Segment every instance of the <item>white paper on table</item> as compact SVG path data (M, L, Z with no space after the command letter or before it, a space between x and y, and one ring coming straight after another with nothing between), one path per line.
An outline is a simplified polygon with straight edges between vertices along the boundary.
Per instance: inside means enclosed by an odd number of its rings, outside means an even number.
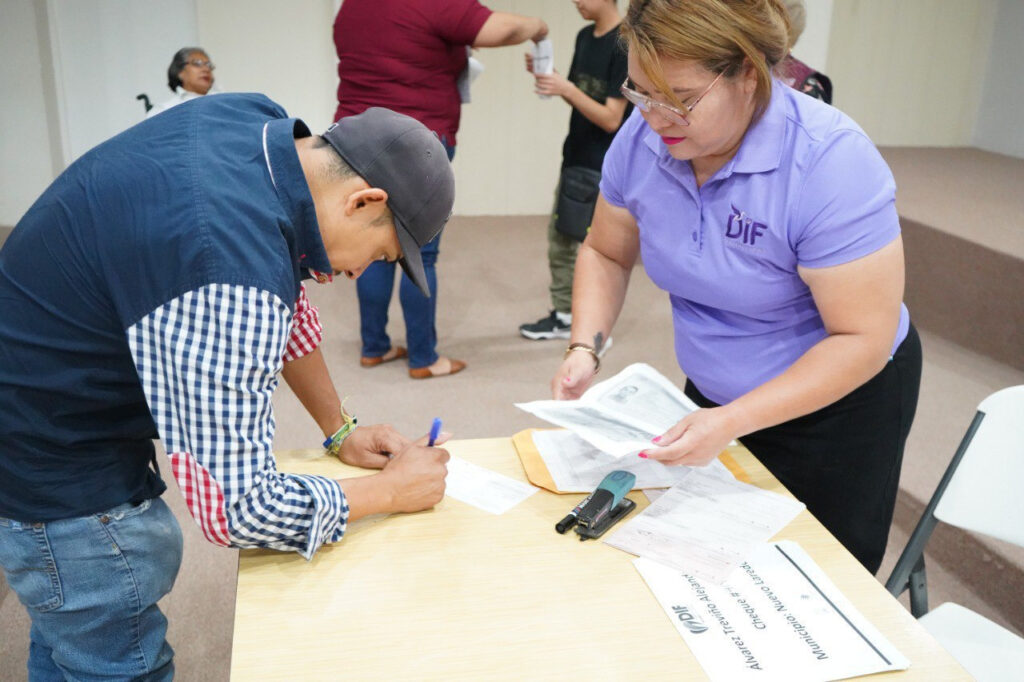
M667 466L653 460L634 457L619 458L601 451L571 431L561 430L534 431L532 439L558 490L562 492L592 492L609 472L616 470L624 470L636 474L634 489L668 488L686 478L694 468L683 466ZM703 470L714 470L732 478L731 474L717 458Z
M617 548L692 574L705 581L720 585L761 544L767 541L786 525L804 508L804 504L793 499L714 473L695 469L683 482L672 487L642 512L626 523L605 542Z
M619 457L653 447L652 439L666 431L684 417L699 408L680 389L649 365L642 363L633 363L611 378L591 386L578 400L545 400L514 404L519 408L547 421L571 430L603 452Z
M723 586L710 585L693 576L640 557L633 563L710 679L732 682L776 680L791 682L833 680L908 668L910 662L859 612L796 542L786 541L761 545Z
M457 457L451 457L447 463L448 473L446 479L446 495L496 515L504 513L538 491L538 488L484 468Z
M484 64L472 57L472 48L466 45L467 59L467 64L457 79L457 88L460 98L461 103L471 103L471 85L485 69Z

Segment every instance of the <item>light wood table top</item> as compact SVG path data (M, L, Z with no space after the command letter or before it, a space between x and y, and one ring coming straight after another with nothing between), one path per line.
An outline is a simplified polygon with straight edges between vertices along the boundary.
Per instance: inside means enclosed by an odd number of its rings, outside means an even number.
M354 523L340 543L322 547L310 563L294 554L255 549L241 551L231 667L233 682L253 680L701 680L707 677L631 563L633 556L597 541L579 542L575 534L558 535L552 527L583 495L556 495L542 489L506 514L495 516L449 497L426 512L367 519ZM971 679L907 611L805 510L774 539L796 540L858 608L911 662L910 670L871 676L890 681ZM452 441L445 446L454 455L519 480L526 480L510 438ZM317 450L277 453L281 471L346 477L358 472ZM743 447L728 451L758 487L788 494L780 483ZM632 492L640 510L648 505L644 494Z

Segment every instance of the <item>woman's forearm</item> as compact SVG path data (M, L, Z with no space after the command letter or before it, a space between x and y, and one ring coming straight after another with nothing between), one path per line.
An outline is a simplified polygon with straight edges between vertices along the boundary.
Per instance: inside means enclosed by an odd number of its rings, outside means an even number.
M628 286L631 269L602 254L584 242L580 247L576 262L572 298L572 326L571 341L589 344L599 351L604 346L622 308Z
M883 369L889 357L889 348L867 334L833 334L823 339L809 349L786 371L724 406L738 437L806 415L833 403L865 383Z

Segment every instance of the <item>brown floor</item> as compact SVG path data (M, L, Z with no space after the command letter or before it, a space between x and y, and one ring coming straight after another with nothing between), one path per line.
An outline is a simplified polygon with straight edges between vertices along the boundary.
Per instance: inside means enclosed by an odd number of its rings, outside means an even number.
M368 369L359 367L358 314L353 283L342 281L311 289L311 298L319 305L326 336L324 347L337 388L363 423L388 421L411 437L425 432L434 416L442 416L457 438L504 436L541 422L513 407L512 402L547 397L547 383L561 357L562 342L529 342L516 335L517 326L547 313L545 237L546 216L495 218L454 218L441 245L438 327L441 351L468 362L468 370L454 377L424 381L411 381L399 362ZM1000 387L1024 383L1024 373L949 342L926 329L922 331L925 359L921 401L907 450L896 519L880 577L885 579L980 400ZM191 520L185 522L186 554L176 588L163 604L171 620L169 638L177 652L178 680L227 680L237 553L205 544ZM1023 551L940 527L928 558L932 605L953 599L1011 628L1024 633L1024 605L1020 594ZM607 377L631 362L646 361L680 384L683 378L674 360L668 301L637 267L603 372ZM0 586L0 680L24 680L28 621L15 597ZM285 387L276 395L277 448L317 447L321 436ZM403 343L401 313L395 301L391 327L395 342ZM180 494L167 495L183 520Z
M1024 210L1024 159L967 147L881 147L880 151L897 181L897 202L901 219L916 221L973 243L1024 260L1024 233L1020 223Z

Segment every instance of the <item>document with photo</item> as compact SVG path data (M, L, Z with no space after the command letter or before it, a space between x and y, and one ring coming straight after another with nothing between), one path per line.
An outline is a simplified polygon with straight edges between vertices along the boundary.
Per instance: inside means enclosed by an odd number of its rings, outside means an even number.
M863 616L796 542L762 543L723 586L711 584L694 575L640 557L633 563L710 680L737 682L748 680L784 680L788 682L813 682L840 679L909 668L909 661Z
M698 407L674 384L646 363L636 363L627 367L613 377L591 386L579 400L566 401L546 400L515 404L521 409L552 423L570 430L603 452L618 457L637 452L652 445L651 441Z
M534 443L557 489L562 492L592 492L608 473L615 470L625 470L633 473L637 476L634 489L668 488L685 479L695 469L687 466L667 466L653 460L635 457L629 458L619 458L601 451L571 431L563 430L535 430L532 435ZM732 475L718 459L702 470L732 478Z

